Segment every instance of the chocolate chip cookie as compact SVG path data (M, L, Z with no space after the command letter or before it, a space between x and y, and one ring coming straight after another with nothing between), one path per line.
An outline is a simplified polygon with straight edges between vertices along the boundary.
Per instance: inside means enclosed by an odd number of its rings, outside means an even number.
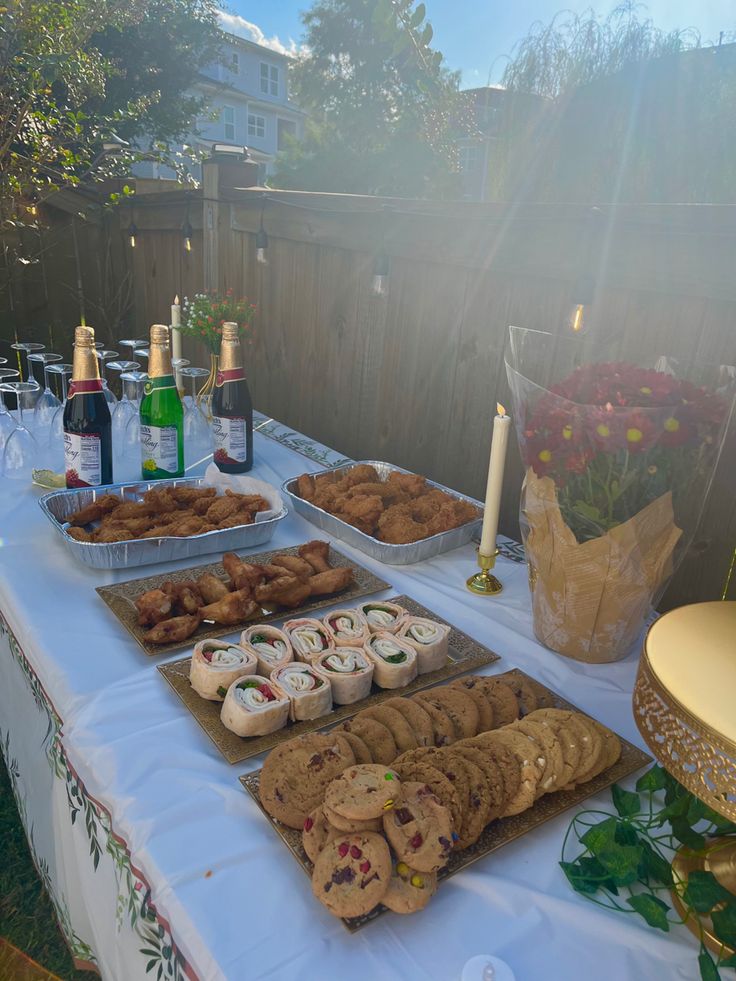
M392 864L388 846L384 838L377 834L368 832L340 835L325 846L319 854L315 863L312 878L312 889L315 896L335 915L341 917L356 917L368 913L380 902L388 887L392 872Z
M383 818L384 832L399 860L421 872L435 872L446 864L452 845L452 825L450 813L426 784L411 781L402 783L402 798Z
M327 787L324 802L332 811L347 819L361 821L381 817L385 811L393 807L401 792L401 783L398 775L393 769L377 764L356 764L345 769L340 776L333 780Z

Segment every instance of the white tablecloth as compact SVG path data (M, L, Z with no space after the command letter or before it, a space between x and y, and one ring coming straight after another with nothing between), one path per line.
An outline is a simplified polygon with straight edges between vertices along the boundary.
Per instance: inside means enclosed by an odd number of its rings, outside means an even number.
M97 966L103 977L121 981L160 977L349 981L456 981L466 960L477 953L495 953L511 965L519 981L544 981L696 978L696 947L683 927L665 936L636 918L602 910L571 891L558 865L563 834L572 815L563 815L447 881L425 911L410 918L387 914L353 936L312 899L309 882L236 778L261 760L228 766L155 669L163 659L145 657L97 596L93 587L129 578L136 572L98 572L74 563L38 508L39 491L1 487L0 609L2 613L0 709L0 740L35 857L77 961ZM540 647L532 635L525 566L501 559L497 570L505 591L494 599L472 597L463 584L474 568L471 546L409 568L382 566L336 543L387 581L493 649L504 659L488 672L518 665L641 746L630 708L637 657L595 668L568 661ZM256 434L254 475L278 485L286 477L320 466L279 442ZM315 528L293 513L279 527L272 546L287 546L315 537ZM164 571L163 566L148 566L142 576ZM611 803L604 794L588 805ZM291 433L291 445L305 446Z

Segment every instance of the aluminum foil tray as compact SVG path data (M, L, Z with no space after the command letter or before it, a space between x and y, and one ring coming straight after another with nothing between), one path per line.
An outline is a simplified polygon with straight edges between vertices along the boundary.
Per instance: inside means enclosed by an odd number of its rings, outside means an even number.
M118 494L124 501L137 502L148 489L170 486L195 487L204 484L204 477L108 485L98 488L67 489L48 494L40 499L39 504L66 546L78 561L96 569L136 568L143 565L184 560L215 552L238 551L264 544L270 540L278 524L289 513L285 507L273 517L239 527L216 530L185 538L168 537L140 539L116 543L97 543L77 541L66 533L66 517L95 500L99 496L109 493Z
M476 505L479 509L479 517L459 527L413 543L403 544L384 543L297 496L297 476L283 482L282 491L290 499L293 509L319 528L381 562L394 565L405 565L420 562L468 543L479 530L482 520L482 505L478 501L428 479L428 485L435 487L455 498ZM322 473L339 473L350 469L360 463L373 466L377 472L381 481L385 481L391 471L412 472L382 461L360 460L339 467L322 470L311 474L317 476Z

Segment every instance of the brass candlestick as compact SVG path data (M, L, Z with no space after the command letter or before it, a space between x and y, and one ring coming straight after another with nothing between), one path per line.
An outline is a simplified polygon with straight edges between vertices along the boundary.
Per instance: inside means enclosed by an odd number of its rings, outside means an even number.
M488 596L497 594L501 592L503 588L502 583L489 571L495 567L496 556L499 554L499 550L495 549L494 554L489 556L478 552L477 559L481 572L475 574L466 581L466 585L469 590L475 594Z

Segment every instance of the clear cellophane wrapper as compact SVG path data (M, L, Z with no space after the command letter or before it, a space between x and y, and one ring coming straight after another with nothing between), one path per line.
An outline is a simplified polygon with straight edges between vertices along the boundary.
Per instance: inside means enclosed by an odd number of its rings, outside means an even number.
M513 400L513 413L526 472L521 497L520 524L528 562L535 636L547 647L566 656L595 664L617 660L630 653L691 541L708 494L732 409L736 372L730 366L684 365L667 358L656 358L651 368L608 359L604 351L591 350L589 343L511 327L511 342L506 364Z

